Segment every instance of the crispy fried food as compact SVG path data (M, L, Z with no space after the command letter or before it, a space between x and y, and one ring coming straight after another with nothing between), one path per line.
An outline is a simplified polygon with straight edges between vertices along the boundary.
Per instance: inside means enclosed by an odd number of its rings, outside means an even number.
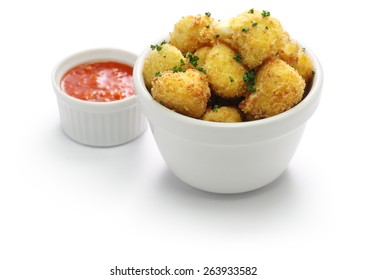
M306 83L310 81L313 75L313 65L312 61L308 55L307 56L306 51L305 49L301 49L297 42L293 40L289 40L284 47L279 53L279 57L297 70L299 74L303 77L306 82Z
M242 62L251 69L260 65L267 59L273 56L283 48L285 43L284 31L280 23L276 18L272 17L264 11L262 13L256 10L251 9L228 21L221 21L215 24L214 27L215 34L219 34L219 39L229 44L233 48L240 53L243 59Z
M257 90L240 103L239 107L245 114L248 120L260 119L273 116L283 112L291 108L297 104L302 100L303 94L305 87L305 80L300 76L296 70L280 59L276 59L267 62L261 66L256 74L255 86Z
M215 106L211 108L208 108L202 118L202 120L216 122L240 122L242 121L240 109L231 106L227 106L219 107Z
M217 43L210 50L206 57L204 68L206 71L210 86L216 95L225 98L233 98L243 96L246 92L246 85L243 79L243 75L248 69L240 63L241 57L227 45L222 43Z
M153 51L147 56L143 70L144 81L153 98L165 106L179 113L192 117L214 122L235 122L267 118L283 112L293 107L301 101L305 93L306 83L308 91L312 82L313 72L313 62L305 50L284 31L279 21L270 15L270 12L251 9L229 20L215 22L209 13L202 15L184 17L175 24L174 29L170 34L170 43L151 46Z
M210 90L206 76L200 71L193 69L189 69L184 72L177 72L169 71L163 72L160 77L155 77L152 82L152 89L151 91L153 98L165 106L179 113L196 118L200 118L205 112L210 95Z
M204 15L199 15L195 16L187 16L183 18L175 24L173 32L170 33L170 43L178 48L184 54L188 52L194 53L199 48L210 44L215 38L212 24L214 20L210 16Z
M207 56L211 48L212 47L206 46L197 50L194 54L197 58L198 56L197 65L197 66L202 67L204 67L206 59Z
M144 64L143 71L143 75L146 87L150 90L152 85L152 81L156 75L158 75L163 72L167 70L171 70L175 67L180 67L185 60L185 59L181 52L175 47L169 44L164 44L158 47L160 48L155 48L147 57Z

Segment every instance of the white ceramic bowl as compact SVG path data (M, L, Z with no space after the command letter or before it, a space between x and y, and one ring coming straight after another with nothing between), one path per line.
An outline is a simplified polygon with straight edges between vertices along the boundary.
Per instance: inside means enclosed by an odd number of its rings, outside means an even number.
M146 129L146 119L139 109L136 96L132 96L121 100L108 102L91 102L85 101L72 97L61 90L60 83L63 76L67 71L73 67L83 63L97 61L117 61L128 65L133 66L136 60L136 55L123 50L113 49L93 49L74 54L64 59L59 63L55 67L52 74L52 82L57 98L62 128L66 135L78 142L86 145L102 147L119 145L131 141L140 135Z
M167 165L178 178L190 185L202 190L218 193L237 193L249 191L262 187L277 178L287 167L295 152L304 131L307 121L315 111L319 102L323 79L323 73L319 62L311 50L307 47L306 49L313 61L316 72L310 92L298 105L283 113L266 119L239 123L218 123L199 120L179 114L165 107L154 100L144 85L142 71L145 58L151 51L148 47L137 59L134 69L134 84L140 107L148 119L156 142Z

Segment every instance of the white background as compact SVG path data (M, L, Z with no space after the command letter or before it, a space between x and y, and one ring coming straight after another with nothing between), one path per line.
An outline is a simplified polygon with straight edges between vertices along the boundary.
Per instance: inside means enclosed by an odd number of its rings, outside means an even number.
M0 5L0 125L1 129L0 146L0 279L97 279L204 279L198 275L191 277L123 277L109 276L109 269L116 265L122 268L132 266L139 268L161 267L201 269L205 266L258 266L258 275L250 279L366 279L367 239L366 126L367 82L365 37L367 26L362 1L299 1L148 1L75 1L2 1ZM318 56L323 66L325 78L321 104L309 122L303 139L287 171L273 183L254 192L237 195L216 195L195 190L176 179L163 162L149 129L139 139L126 145L106 149L85 147L68 139L60 128L57 104L50 82L51 71L58 61L74 52L96 47L110 47L123 48L139 54L146 46L171 31L174 23L183 16L210 11L215 19L226 19L252 7L269 10L292 36L305 42ZM214 279L242 279L222 276Z

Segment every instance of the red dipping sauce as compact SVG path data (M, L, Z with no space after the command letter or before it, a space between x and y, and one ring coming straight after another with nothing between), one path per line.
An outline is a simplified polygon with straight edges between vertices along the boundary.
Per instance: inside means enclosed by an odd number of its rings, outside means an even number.
M120 100L135 94L134 91L132 74L133 70L131 66L116 62L110 61L106 61L104 62L95 62L82 64L75 67L66 72L61 81L61 89L69 95L79 99L87 101L104 102Z

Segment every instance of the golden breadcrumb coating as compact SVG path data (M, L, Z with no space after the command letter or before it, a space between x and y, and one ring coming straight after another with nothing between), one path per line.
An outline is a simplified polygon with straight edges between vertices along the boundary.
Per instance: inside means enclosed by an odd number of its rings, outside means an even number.
M209 82L211 88L214 92L217 95L224 98L233 98L237 97L244 96L246 92L246 84L243 80L243 75L248 69L242 64L236 60L236 53L235 51L225 44L221 43L218 43L212 47L206 57L204 68L206 72ZM237 58L239 60L241 58Z
M313 75L313 63L311 59L307 54L305 49L300 48L300 47L296 41L290 40L279 53L279 57L297 70L299 74L303 77L306 83L310 81Z
M155 77L152 82L152 89L151 91L153 98L165 106L181 114L195 118L200 118L205 112L210 95L210 90L206 76L200 71L193 69L189 69L184 72L177 72L169 71L163 72L160 77Z
M214 19L206 15L198 15L196 16L187 16L183 18L175 24L173 32L170 33L170 43L175 46L183 53L189 52L193 53L202 46L209 45L215 38L212 24Z
M147 57L143 69L143 75L146 86L155 100L170 109L187 116L214 122L237 122L261 119L273 116L288 110L300 102L304 96L306 87L310 88L314 74L313 61L305 50L284 31L279 21L270 15L270 12L250 9L229 20L215 21L210 14L184 17L176 23L170 35L170 43L151 46L153 50Z
M163 72L167 70L171 70L175 67L180 67L182 63L185 59L181 52L175 47L169 44L162 44L160 50L155 49L146 57L143 69L143 75L146 87L150 90L152 85L152 81L156 75Z
M251 9L227 21L220 21L214 25L215 34L219 34L219 39L227 43L241 54L243 58L242 62L251 69L260 65L267 59L276 55L284 46L284 32L280 23L276 18L269 16L265 16L259 11Z
M202 67L204 67L206 59L207 56L211 48L212 47L206 46L196 50L197 51L193 54L198 57L197 66Z
M240 103L239 107L245 114L248 120L260 119L273 116L283 112L291 108L300 102L302 99L305 87L305 80L300 76L296 70L280 59L275 59L267 62L261 66L256 74L255 85L257 91L253 93Z
M202 120L216 122L242 122L241 113L239 109L231 106L224 106L218 108L214 107L212 108L208 108L202 118Z

